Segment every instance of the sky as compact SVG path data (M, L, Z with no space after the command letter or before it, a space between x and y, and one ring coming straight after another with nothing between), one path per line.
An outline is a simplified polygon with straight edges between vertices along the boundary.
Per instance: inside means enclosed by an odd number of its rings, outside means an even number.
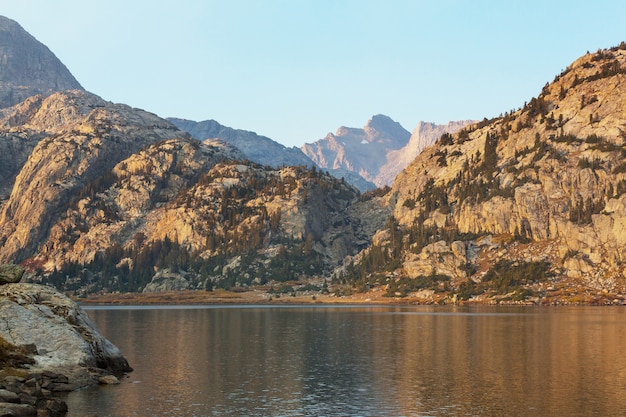
M386 114L411 132L420 121L443 123L454 120L482 120L522 106L579 56L626 41L626 2L622 0L577 1L518 0L220 0L0 0L0 14L13 19L53 51L85 89L106 99L144 109L163 117L178 117L197 121L213 119L229 127L254 131L291 147L316 141L341 126L363 127L374 114Z

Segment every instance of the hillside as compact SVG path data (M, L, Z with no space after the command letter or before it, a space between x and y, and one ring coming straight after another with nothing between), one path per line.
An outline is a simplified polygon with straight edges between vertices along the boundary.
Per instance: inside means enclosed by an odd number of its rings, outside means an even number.
M626 164L626 44L618 47L586 55L577 60L521 109L505 113L502 117L472 125L453 135L447 134L417 157L397 178L387 198L394 212L386 227L375 235L372 247L360 254L337 274L363 289L384 285L389 296L416 295L430 301L442 300L452 294L461 299L522 300L538 302L551 297L567 302L620 302L625 287L623 255L626 244Z
M390 151L386 156L386 162L380 168L377 177L377 182L382 186L388 185L391 186L398 174L412 162L423 150L432 145L444 134L449 133L454 133L460 130L474 121L456 121L442 125L426 122L419 122L411 134L408 142L405 146L398 150Z
M291 167L277 169L248 162L239 150L221 141L197 141L168 122L144 111L108 102L83 91L69 91L45 97L36 96L13 108L0 123L0 143L9 148L19 139L23 141L22 160L14 159L12 169L6 169L1 180L11 191L0 205L0 258L4 262L21 262L32 271L59 272L37 278L66 290L99 291L141 291L155 276L154 269L168 269L175 274L172 283L184 281L194 288L217 285L229 288L234 285L327 274L346 256L364 247L379 224L375 217L373 226L355 214L364 203L354 205L360 193L346 183L314 169Z

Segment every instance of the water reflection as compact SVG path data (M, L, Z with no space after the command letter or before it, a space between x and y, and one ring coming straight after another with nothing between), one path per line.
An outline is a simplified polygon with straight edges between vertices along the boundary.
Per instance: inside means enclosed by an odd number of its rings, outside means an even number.
M561 308L459 309L382 307L214 308L88 310L102 332L121 348L135 370L120 386L89 389L69 395L70 416L178 415L183 416L476 416L619 416L626 406L626 355L623 350L626 326L621 308Z

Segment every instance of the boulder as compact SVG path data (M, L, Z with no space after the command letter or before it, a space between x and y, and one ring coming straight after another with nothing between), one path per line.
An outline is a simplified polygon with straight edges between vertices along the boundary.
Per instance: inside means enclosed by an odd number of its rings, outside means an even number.
M0 416L21 417L37 416L37 409L33 406L28 404L6 403L0 403Z
M11 283L16 283L20 282L25 271L21 266L13 264L4 264L0 266L0 285Z
M81 383L85 385L97 383L97 377L107 373L115 373L131 371L132 369L117 347L101 335L89 317L76 303L54 289L49 287L35 284L18 283L0 287L0 316L4 318L0 324L0 336L16 346L34 344L37 353L33 355L35 363L30 370L51 370L72 375L73 381L72 388Z
M9 391L5 389L0 389L0 402L9 403L19 403L20 401L19 395L11 391Z
M189 281L184 278L183 274L171 272L168 268L158 272L153 277L150 283L147 284L143 291L145 293L176 291L181 291L189 289Z

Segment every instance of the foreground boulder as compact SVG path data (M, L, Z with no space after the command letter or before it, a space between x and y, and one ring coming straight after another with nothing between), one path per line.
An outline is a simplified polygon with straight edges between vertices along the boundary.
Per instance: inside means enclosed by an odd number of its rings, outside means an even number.
M34 345L33 364L31 370L45 370L58 372L69 376L73 388L97 383L103 375L128 372L132 369L117 347L101 335L86 313L74 302L52 288L34 284L19 283L0 286L0 317L4 317L0 324L0 337L17 346Z

